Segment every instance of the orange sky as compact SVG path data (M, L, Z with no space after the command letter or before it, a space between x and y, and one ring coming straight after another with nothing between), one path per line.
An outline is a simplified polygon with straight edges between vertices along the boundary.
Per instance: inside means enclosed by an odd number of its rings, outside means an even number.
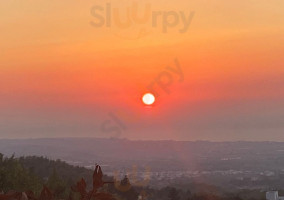
M97 20L92 13L92 7L99 6L106 10L107 3L120 11L122 19L126 19L126 10L132 6L135 1L127 0L100 1L54 0L48 1L38 0L24 1L16 0L0 2L0 87L0 137L61 137L70 136L111 137L115 135L115 131L102 131L101 126L109 117L109 113L115 113L128 129L121 131L120 137L135 139L222 140L284 140L283 133L284 65L284 2L280 0L269 1L265 0L244 0L238 1L216 0L169 1L165 0L138 2L140 16L145 5L150 5L152 11L165 13L171 11L178 13L182 12L187 16L194 12L189 28L185 33L178 32L183 26L180 16L176 27L169 27L167 33L163 32L163 17L158 18L157 27L152 27L151 20L144 24L138 24L132 21L131 27L126 29L116 26L112 17L112 27L95 27L90 24ZM140 101L141 95L147 91L147 87L169 66L175 68L175 58L179 61L184 79L181 83L178 74L172 74L172 84L168 87L170 94L159 88L155 88L160 95L152 108L145 108Z

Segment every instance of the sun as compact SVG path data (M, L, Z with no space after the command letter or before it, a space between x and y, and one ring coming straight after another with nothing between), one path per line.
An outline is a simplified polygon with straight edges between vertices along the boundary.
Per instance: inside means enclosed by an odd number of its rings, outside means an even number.
M143 95L142 100L145 105L152 105L155 101L155 96L154 95L150 93L147 93Z

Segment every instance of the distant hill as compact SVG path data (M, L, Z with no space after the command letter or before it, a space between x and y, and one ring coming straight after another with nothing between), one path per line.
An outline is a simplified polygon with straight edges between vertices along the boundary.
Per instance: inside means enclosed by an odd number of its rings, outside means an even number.
M253 170L282 170L284 165L284 143L274 142L213 142L199 141L195 142L177 141L134 141L123 139L108 139L86 138L63 138L49 139L4 139L0 140L0 152L8 156L14 153L16 157L23 156L32 156L30 155L43 156L53 159L60 159L70 164L90 167L98 163L102 165L106 171L112 171L118 169L128 168L137 165L141 167L146 166L150 166L152 171L171 170Z
M29 195L29 199L74 199L74 200L79 199L79 195L85 195L85 192L89 192L93 190L94 184L96 188L94 195L104 195L104 199L115 199L111 197L117 196L120 199L130 200L131 199L137 199L138 194L132 186L129 190L123 193L115 188L114 184L110 183L113 181L113 177L103 176L100 178L99 174L94 175L94 171L81 167L69 165L66 163L59 160L50 160L46 158L33 156L15 158L14 156L6 157L0 154L0 187L1 195L0 199L27 199L18 197L11 198L11 195L22 195L21 191ZM104 181L108 182L105 188L100 185L100 181ZM54 196L52 198L48 195Z

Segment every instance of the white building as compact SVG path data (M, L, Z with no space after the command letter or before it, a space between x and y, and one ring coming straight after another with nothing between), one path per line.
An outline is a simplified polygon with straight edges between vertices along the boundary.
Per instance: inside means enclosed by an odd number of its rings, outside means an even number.
M284 197L280 197L278 194L278 191L270 191L266 192L266 200L284 200Z

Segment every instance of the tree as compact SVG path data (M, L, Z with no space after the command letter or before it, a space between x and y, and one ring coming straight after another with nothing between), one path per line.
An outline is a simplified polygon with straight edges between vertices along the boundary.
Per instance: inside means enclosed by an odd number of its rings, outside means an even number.
M48 179L47 184L46 184L48 188L52 191L55 198L63 198L67 195L68 195L69 190L68 192L67 188L66 183L58 174L54 168L53 172Z

